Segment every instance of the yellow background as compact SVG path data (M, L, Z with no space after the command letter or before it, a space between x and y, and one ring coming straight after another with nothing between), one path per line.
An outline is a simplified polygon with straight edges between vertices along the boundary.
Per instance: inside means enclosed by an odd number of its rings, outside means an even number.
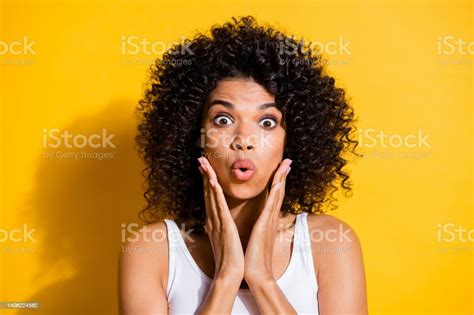
M135 215L143 205L140 170L142 165L133 148L135 125L133 110L142 93L149 56L143 52L137 55L122 54L122 36L133 36L167 44L226 21L232 16L251 14L305 40L327 43L341 38L350 43L350 53L327 54L330 72L347 91L359 119L358 127L400 136L415 134L420 130L429 136L430 147L362 147L368 156L351 164L354 187L353 197L340 200L338 215L356 230L362 243L367 277L369 311L373 314L470 314L474 312L473 297L474 241L437 242L438 225L453 223L469 230L474 229L473 214L472 124L473 86L473 53L438 54L438 36L452 36L472 43L473 2L447 1L210 1L204 2L172 1L86 1L57 2L49 1L1 1L0 41L8 43L26 38L34 42L35 54L15 55L9 53L1 55L1 230L8 231L28 225L37 241L18 242L4 241L0 243L0 301L38 301L42 307L34 314L117 314L117 260L120 249L121 223L139 222ZM114 135L113 159L48 159L42 154L59 150L42 147L43 128L65 130L75 134L93 134L105 129ZM0 310L2 314L26 314L34 311Z

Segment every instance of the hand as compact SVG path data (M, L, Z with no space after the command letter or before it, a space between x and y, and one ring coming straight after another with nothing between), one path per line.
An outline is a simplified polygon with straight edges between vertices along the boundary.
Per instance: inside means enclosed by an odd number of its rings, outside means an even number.
M274 279L272 266L273 250L277 234L279 222L281 206L284 198L286 178L291 168L289 165L293 162L289 159L284 159L273 177L272 185L264 206L260 215L253 227L245 253L245 262L244 277L247 283L257 282L263 280Z
M238 231L227 204L222 188L218 182L216 174L209 162L205 157L200 157L198 160L200 164L199 169L203 176L206 213L205 229L210 241L212 247L215 263L215 267L214 280L222 280L229 281L239 287L244 275L244 255Z

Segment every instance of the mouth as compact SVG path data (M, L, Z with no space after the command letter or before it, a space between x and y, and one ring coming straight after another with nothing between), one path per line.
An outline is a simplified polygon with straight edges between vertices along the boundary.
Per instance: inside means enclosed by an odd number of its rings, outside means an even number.
M253 176L255 172L255 170L253 170L245 168L239 168L235 169L232 169L232 173L237 179L245 181L248 180L250 180Z
M232 164L231 168L232 174L238 179L244 181L251 179L256 171L256 168L254 164L251 160L245 159L247 160L238 159Z

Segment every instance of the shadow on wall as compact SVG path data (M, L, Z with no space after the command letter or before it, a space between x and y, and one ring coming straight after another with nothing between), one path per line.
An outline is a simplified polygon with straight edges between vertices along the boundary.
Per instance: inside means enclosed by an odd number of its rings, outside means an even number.
M144 203L142 193L144 181L141 174L143 165L135 149L134 142L137 122L134 115L135 101L113 101L99 114L92 117L82 117L67 126L61 127L57 135L67 130L69 134L88 136L94 134L102 135L104 128L108 136L114 134L110 141L116 147L92 148L67 148L64 142L57 148L44 147L34 179L34 190L27 199L25 217L30 218L38 232L38 245L37 249L40 253L40 271L36 278L39 283L50 283L27 300L40 302L40 308L34 314L118 314L118 259L121 248L121 223L141 223L137 216ZM24 309L16 313L20 315L31 314L32 310ZM109 158L99 159L102 151L113 155ZM80 156L85 153L96 154L88 157ZM75 272L64 273L72 268ZM56 143L50 137L49 143ZM72 155L77 153L77 159Z

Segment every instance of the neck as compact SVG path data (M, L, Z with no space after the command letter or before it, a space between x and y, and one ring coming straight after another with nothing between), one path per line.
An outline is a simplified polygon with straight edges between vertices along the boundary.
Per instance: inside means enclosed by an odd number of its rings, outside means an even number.
M239 233L240 238L244 249L245 249L247 244L254 225L261 213L265 204L268 195L267 188L263 192L253 198L249 199L236 199L226 195L226 200L231 214L234 220Z

